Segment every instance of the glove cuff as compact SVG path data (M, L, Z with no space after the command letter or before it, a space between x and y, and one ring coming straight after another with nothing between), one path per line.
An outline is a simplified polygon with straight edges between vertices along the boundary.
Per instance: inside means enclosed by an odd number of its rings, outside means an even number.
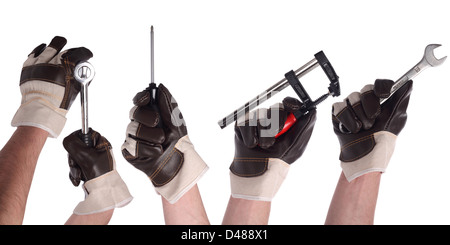
M49 133L49 137L53 138L57 138L63 129L66 122L66 118L67 110L56 108L49 102L43 98L39 98L27 102L20 106L12 120L11 124L13 127L24 126L31 126L43 129Z
M73 213L79 215L85 215L102 212L115 208L122 207L128 204L133 199L126 185L116 170L111 171L84 183L83 188L85 190L86 196L85 200L79 203L74 209Z
M12 120L11 124L13 127L24 126L31 126L41 128L49 133L49 137L56 138L61 133L66 121L67 110L60 108L61 101L63 100L65 89L63 86L50 82L35 80L30 80L20 85L20 88L22 96L22 103Z
M274 158L269 158L268 163L267 170L261 175L254 177L245 177L236 175L230 171L230 175L231 191L232 197L236 198L240 198L250 200L271 201L279 189L287 175L290 165L282 160Z
M208 169L207 165L195 150L194 147L187 135L178 140L175 146L177 150L183 153L184 161L182 167L173 179L165 185L159 187L155 187L155 190L166 199L169 203L173 204L177 202L182 196L194 186Z
M380 131L373 134L375 145L371 152L359 159L355 161L349 162L345 162L341 161L341 167L346 178L350 182L356 178L367 173L372 172L385 172L395 148L395 144L397 136L394 134L387 131Z

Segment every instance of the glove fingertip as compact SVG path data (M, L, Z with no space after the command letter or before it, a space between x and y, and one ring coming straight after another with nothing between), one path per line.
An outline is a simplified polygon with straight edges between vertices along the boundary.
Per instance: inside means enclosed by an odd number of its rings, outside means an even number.
M377 79L374 84L374 88L373 89L376 96L380 98L386 98L390 96L392 85L393 87L394 83L392 80L384 79Z
M282 103L286 111L290 112L299 110L302 107L303 103L296 99L292 97L287 97L283 99Z
M52 47L53 48L59 53L67 43L67 39L61 36L55 36L50 43L48 47Z
M133 104L137 106L142 106L147 105L150 101L151 97L150 96L150 92L146 90L145 90L136 94L134 98L133 99Z
M34 58L40 55L45 49L47 47L45 43L43 43L39 45L35 48L33 50L28 56L32 55L33 54L35 55L33 56Z
M275 137L263 137L265 138L260 138L259 141L259 147L261 147L263 149L268 149L273 146L276 140Z
M78 48L73 48L66 51L62 56L62 58L66 58L71 62L75 64L77 64L82 61L86 61L93 57L93 53L88 49L84 47L80 47Z
M170 107L168 108L174 108L178 106L177 102L168 89L161 83L158 86L158 96L157 94L158 105L162 106L162 105L166 104ZM173 104L174 105L169 105L169 104Z
M69 173L69 178L74 186L77 187L78 187L80 183L80 179L79 178L75 178L70 174Z

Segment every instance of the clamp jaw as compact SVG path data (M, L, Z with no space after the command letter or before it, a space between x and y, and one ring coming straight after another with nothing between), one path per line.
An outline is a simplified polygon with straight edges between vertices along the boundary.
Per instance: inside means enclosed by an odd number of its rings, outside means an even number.
M330 81L328 89L328 93L321 96L316 100L312 100L302 85L300 81L294 71L292 70L285 74L285 77L298 96L303 105L301 109L297 111L295 117L298 118L303 115L307 113L311 110L316 108L317 105L323 101L329 96L331 95L335 97L340 95L340 91L339 78L333 68L331 64L323 52L322 50L315 55L315 59L319 65L320 65Z

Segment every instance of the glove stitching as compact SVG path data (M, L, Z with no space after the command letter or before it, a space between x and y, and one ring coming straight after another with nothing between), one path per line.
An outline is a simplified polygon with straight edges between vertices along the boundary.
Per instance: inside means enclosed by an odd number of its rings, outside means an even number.
M393 109L391 114L390 115L388 120L384 129L385 130L391 132L388 129L388 128L390 125L394 115L395 115L396 110L397 112L398 107L401 103L408 92L409 90L408 88L407 91L406 89L400 98L395 105L394 109Z
M43 98L37 97L36 98L28 100L19 107L22 107L28 104L29 104L34 101L42 101L54 110L56 111L57 109L61 109L61 108L54 105L49 101Z
M38 94L47 96L52 98L56 100L61 100L62 98L54 94L52 94L40 91L34 90L30 91L29 91L23 94L23 96L25 96L33 94Z
M166 184L172 180L179 171L180 167L181 169L182 164L184 161L184 156L175 148L174 147L170 155L166 160L164 164L164 165L159 167L159 171L157 170L158 172L155 171L150 178L156 187L157 186L162 186ZM171 158L174 153L177 153L180 157L180 162L177 164L178 166L176 170L173 175L164 182L162 183L157 183L154 181L153 180L154 177L156 177L165 165Z
M289 102L283 101L283 104L290 108L291 110L295 111L300 109L300 106L298 104L294 104Z
M141 125L142 124L138 123L138 127L136 131L136 137L139 137L140 129L141 129Z
M352 145L356 144L362 141L364 141L370 138L374 138L373 137L374 134L370 134L370 135L360 138L357 139L348 143L341 147L341 151L342 151L351 146Z
M159 117L160 117L158 112L155 112L156 116L155 122L150 126L152 127L156 127L158 125L159 121Z
M336 115L337 118L346 110L349 108L347 106L345 107L337 114Z
M341 157L340 157L343 162L351 162L357 160L366 155L373 150L373 148L369 148L366 152L364 152L359 155L354 157L354 158L346 160L342 160L343 156L342 158L342 155L343 154L341 150ZM375 143L374 140L373 136L372 138L370 138L373 143Z
M173 148L170 153L158 167L151 175L150 177L152 180L154 176L157 175L166 164L175 152L175 148Z
M239 158L234 158L233 164L232 164L230 169L232 172L234 174L238 176L245 177L253 177L261 175L267 171L268 167L268 158L246 158L242 157L242 158L237 157ZM264 163L264 167L263 170L257 173L247 174L243 174L236 172L236 170L234 167L237 159L238 162L257 162ZM247 159L245 160L240 160L242 159Z
M139 105L148 98L149 98L150 94L149 96L149 93L146 93L143 97L138 100L136 104L140 104Z
M36 67L37 66L51 66L56 67L58 68L62 66L59 64L43 63L38 63L40 64L35 64L28 66L22 67L22 70L20 71L23 71L27 69L32 69Z
M108 158L109 168L110 169L112 170L113 168L113 162L112 158L108 149L108 145L106 142L104 148L107 154L106 154Z
M64 64L64 68L66 72L65 81L66 83L64 97L62 102L61 103L60 107L63 107L66 103L68 98L67 98L69 94L69 91L71 83L71 75L69 63L67 56L63 61L65 65Z

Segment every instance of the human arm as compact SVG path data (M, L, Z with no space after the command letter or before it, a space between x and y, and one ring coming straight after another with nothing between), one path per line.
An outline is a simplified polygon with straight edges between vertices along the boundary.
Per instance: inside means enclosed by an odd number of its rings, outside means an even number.
M115 209L110 209L108 210L103 212L86 215L82 215L72 214L66 222L65 225L107 225L112 217L114 210Z
M87 146L81 136L81 130L76 131L69 135L63 140L63 144L68 153L70 173L69 171L69 178L74 186L78 186L83 181L82 187L85 193L85 199L78 203L66 224L107 224L112 216L113 210L117 207L122 207L131 202L132 198L125 183L117 171L111 145L108 140L96 131L90 128L89 134L92 141L92 146Z
M191 189L186 192L178 201L172 204L163 197L161 197L165 222L166 225L208 225L210 224L203 204L199 190L197 185L194 185Z
M224 225L267 225L269 220L271 206L271 202L266 201L248 200L249 199L235 198L230 196L226 211L222 223Z
M333 224L338 225L362 225L360 224L370 225L374 223L374 217L379 188L381 177L381 172L370 172L359 177L350 182L346 179L344 173L341 173L329 208L325 223L327 225Z
M412 89L412 81L409 81L381 105L379 99L388 97L393 84L392 80L376 80L374 85L367 85L359 92L352 93L342 102L334 103L332 121L341 146L341 152L340 156L342 172L329 208L325 224L373 224L381 173L385 172L394 151L396 138L405 126L407 116L406 111Z
M235 128L235 155L230 168L231 197L223 220L223 224L268 224L271 202L285 179L292 163L299 159L305 150L313 131L316 119L316 110L314 109L299 118L295 124L288 131L277 138L275 137L282 129L289 113L294 113L302 108L302 103L294 98L286 97L281 104L277 104L268 109L259 109L251 112L237 121Z
M48 136L48 132L35 127L22 126L17 128L10 139L0 152L0 224L4 225L9 224L22 224L24 216L26 204L35 169L39 156Z
M209 168L197 152L189 138L184 120L177 103L165 85L159 84L156 95L156 101L151 100L151 94L147 89L136 94L133 100L134 105L130 112L130 122L126 131L126 138L122 148L122 153L125 159L138 169L147 175L157 193L161 195L166 222L170 224L177 223L198 223L197 217L182 216L172 215L175 213L179 213L183 210L189 210L196 214L202 215L201 223L209 223L197 187L197 182Z
M56 138L64 127L66 120L65 116L80 89L73 83L74 79L72 75L74 67L79 60L86 60L92 57L92 53L84 47L74 48L60 52L66 43L66 38L55 36L49 45L42 44L33 49L24 63L21 73L19 85L22 96L21 104L12 119L11 126L18 127L0 153L0 201L1 223L7 223L22 224L27 199L39 155L48 137Z

